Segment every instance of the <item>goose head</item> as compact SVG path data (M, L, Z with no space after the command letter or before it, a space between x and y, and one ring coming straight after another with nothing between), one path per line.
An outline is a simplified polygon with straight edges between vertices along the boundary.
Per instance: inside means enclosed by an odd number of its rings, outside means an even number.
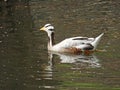
M39 30L47 32L48 36L51 36L52 33L54 33L54 26L53 26L50 24L46 24Z
M54 27L50 24L46 24L39 30L47 32L48 36L48 41L49 39L48 44L48 50L52 50L51 49L55 43L54 42Z

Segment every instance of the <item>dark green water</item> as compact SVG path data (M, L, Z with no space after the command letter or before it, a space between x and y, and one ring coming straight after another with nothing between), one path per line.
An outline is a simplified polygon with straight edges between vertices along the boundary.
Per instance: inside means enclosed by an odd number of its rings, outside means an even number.
M0 90L120 90L120 46L119 48L120 42L120 7L119 9L120 4L120 0L59 0L31 0L28 2L27 0L23 1L8 1L9 2L0 1ZM74 55L54 53L47 53L47 36L45 32L40 32L38 29L47 23L52 23L55 27L55 35L56 43L68 37L77 36L82 36L95 37L104 31L105 34L100 43L98 48L106 51L107 52L97 52L93 54L88 56L82 55Z

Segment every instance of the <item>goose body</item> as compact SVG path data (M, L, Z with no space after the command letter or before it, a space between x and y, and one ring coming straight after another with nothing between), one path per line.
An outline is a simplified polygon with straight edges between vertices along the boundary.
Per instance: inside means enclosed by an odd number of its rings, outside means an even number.
M84 51L94 51L96 48L98 44L101 39L101 37L105 34L103 33L99 35L99 36L95 38L81 37L80 36L76 37L68 38L64 40L59 43L54 45L54 27L50 24L46 24L45 26L40 29L41 30L46 31L48 35L49 39L48 44L48 49L49 51L60 52L76 53L80 53Z

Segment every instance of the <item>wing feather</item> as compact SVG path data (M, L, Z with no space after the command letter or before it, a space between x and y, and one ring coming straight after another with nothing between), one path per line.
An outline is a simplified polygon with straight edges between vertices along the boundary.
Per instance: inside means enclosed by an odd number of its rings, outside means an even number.
M87 47L90 46L86 44L90 43L94 41L94 38L82 37L71 37L73 38L68 38L59 43L54 46L54 48L65 48L76 47L74 48L78 47L77 48L83 47Z

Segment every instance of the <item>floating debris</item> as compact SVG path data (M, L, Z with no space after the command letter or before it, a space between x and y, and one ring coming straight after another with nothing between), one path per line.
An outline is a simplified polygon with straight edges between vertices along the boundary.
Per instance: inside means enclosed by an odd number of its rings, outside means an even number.
M0 41L1 44L3 42L1 41Z

